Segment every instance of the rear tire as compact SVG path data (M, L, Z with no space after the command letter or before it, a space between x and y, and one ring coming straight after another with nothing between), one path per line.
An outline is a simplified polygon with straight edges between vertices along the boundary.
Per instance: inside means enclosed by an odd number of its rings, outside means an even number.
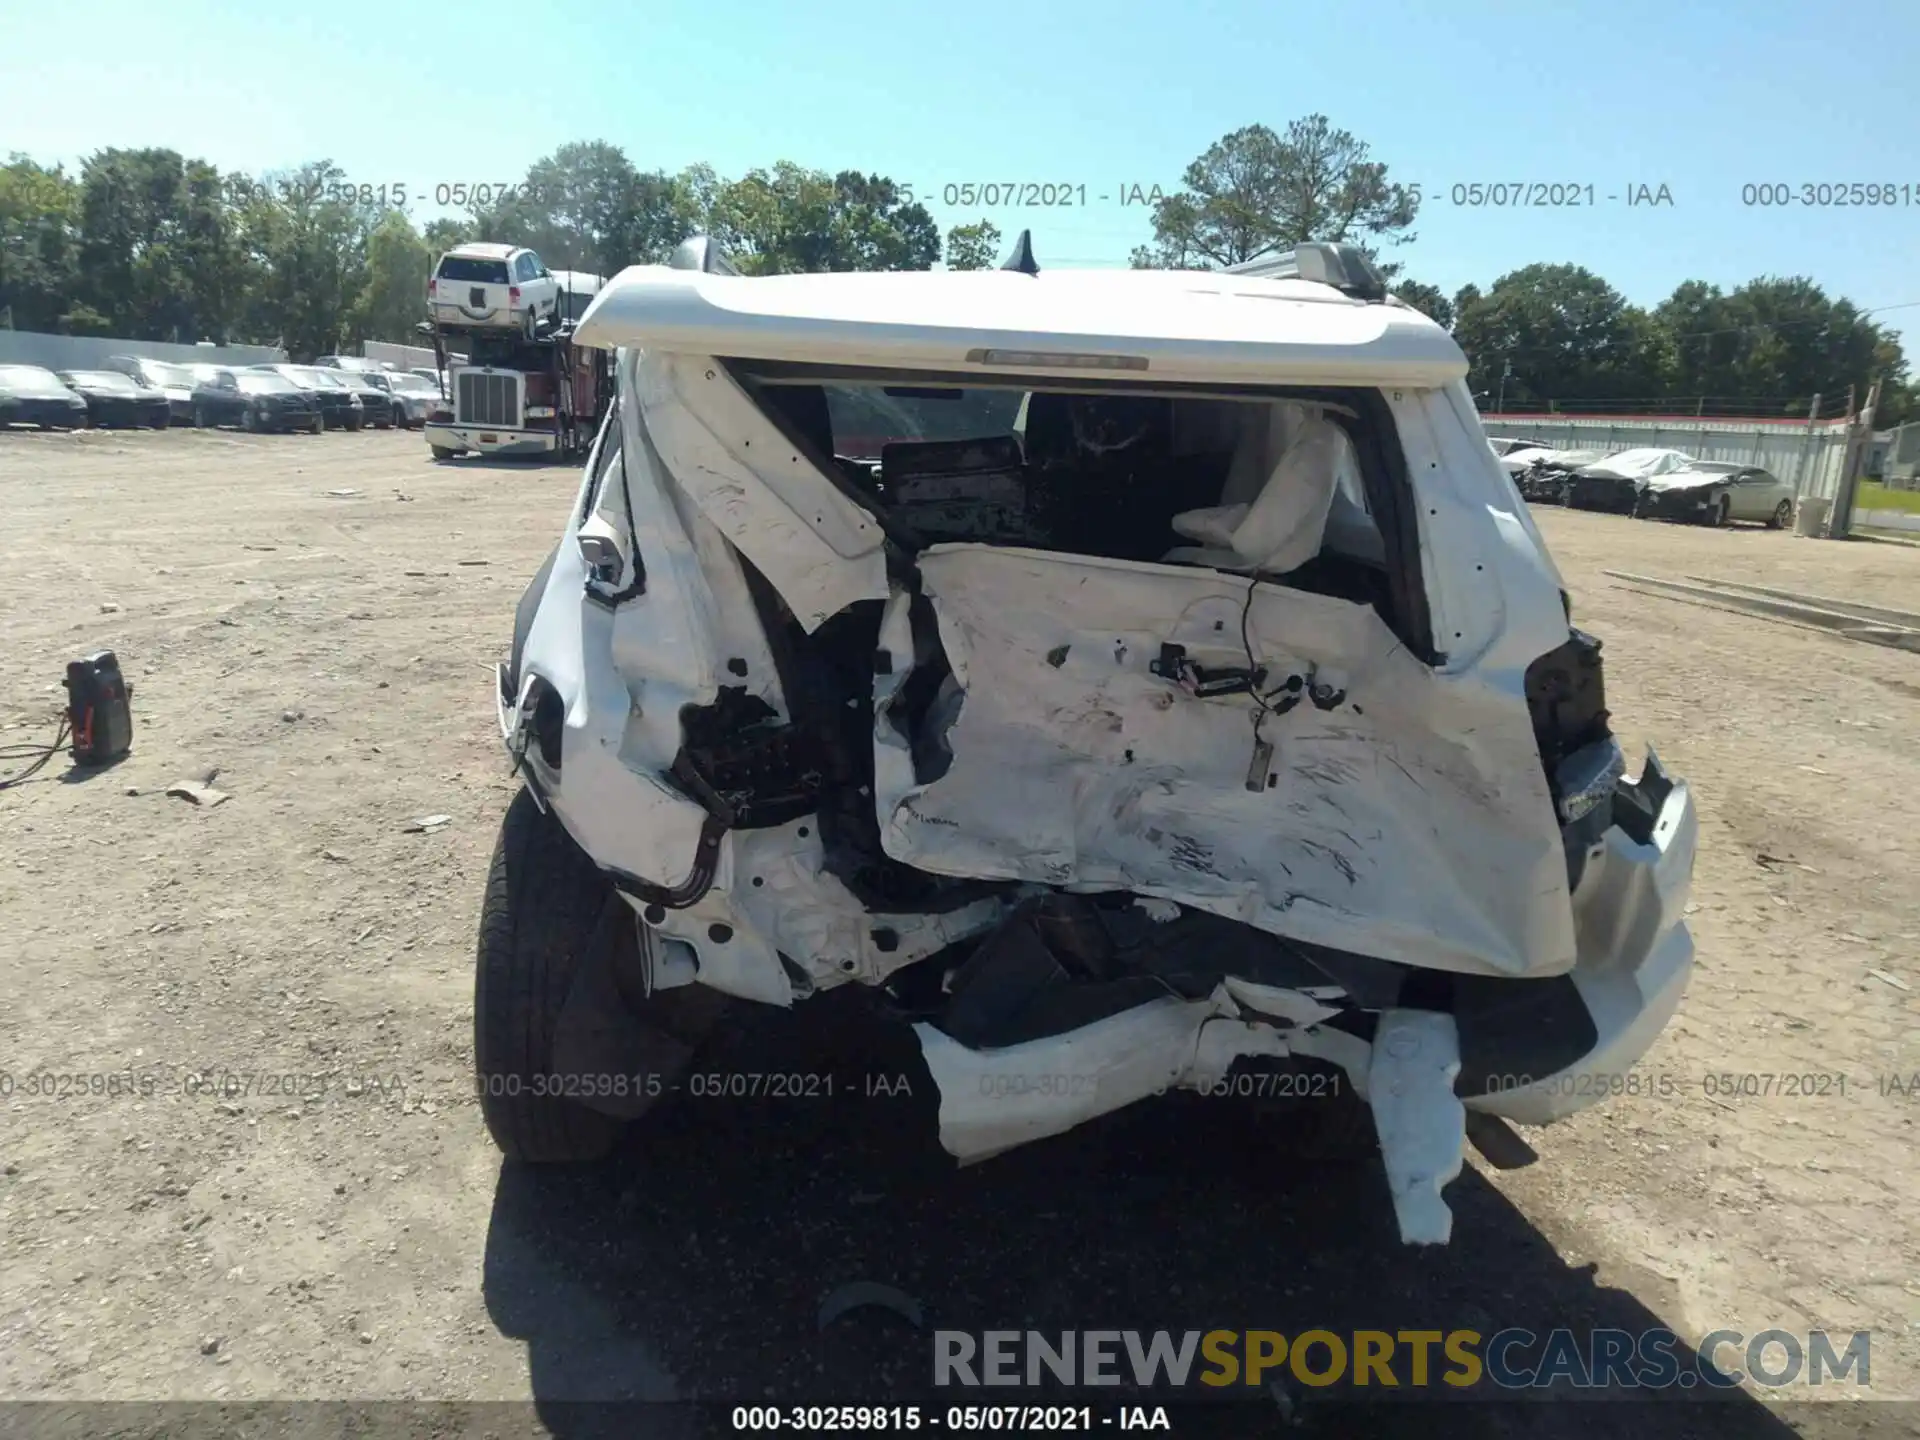
M503 819L488 875L476 952L474 1031L476 1083L482 1115L497 1145L509 1159L532 1164L599 1160L613 1148L626 1122L555 1093L574 1077L554 1075L555 1034L577 976L592 966L612 966L611 1004L627 1006L628 1017L656 1038L662 1061L647 1068L664 1080L717 1018L726 998L699 986L679 987L643 999L620 992L617 976L635 973L639 956L636 915L551 812L543 812L525 788L516 794Z
M1768 522L1768 528L1775 529L1782 529L1789 523L1792 513L1792 501L1782 500L1776 507Z

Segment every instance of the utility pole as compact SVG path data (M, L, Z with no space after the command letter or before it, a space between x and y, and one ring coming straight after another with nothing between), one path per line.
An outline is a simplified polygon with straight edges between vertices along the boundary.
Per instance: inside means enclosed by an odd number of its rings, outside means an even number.
M1864 407L1856 423L1850 426L1843 470L1828 523L1827 539L1850 538L1854 503L1860 473L1871 444L1873 419L1881 391L1881 380L1875 380L1869 388Z
M1813 445L1814 428L1818 420L1822 396L1816 393L1810 404L1807 417L1807 425L1795 470L1793 483L1796 509L1806 488L1808 467Z
M1511 376L1511 368L1510 359L1503 358L1503 371L1501 375L1496 408L1497 413L1504 415L1504 393L1506 382Z

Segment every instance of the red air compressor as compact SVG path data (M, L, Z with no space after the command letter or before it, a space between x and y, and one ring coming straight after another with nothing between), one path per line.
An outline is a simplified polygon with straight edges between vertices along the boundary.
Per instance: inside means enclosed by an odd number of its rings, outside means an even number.
M0 747L0 759L32 761L21 772L0 777L0 792L35 776L53 757L70 734L74 762L81 767L101 767L117 762L129 753L131 740L130 685L125 681L113 651L102 650L67 664L65 684L68 695L67 711L51 744Z
M103 650L67 664L65 686L68 693L68 721L72 738L72 755L76 764L84 766L104 766L126 757L131 741L130 687L124 679L113 651Z

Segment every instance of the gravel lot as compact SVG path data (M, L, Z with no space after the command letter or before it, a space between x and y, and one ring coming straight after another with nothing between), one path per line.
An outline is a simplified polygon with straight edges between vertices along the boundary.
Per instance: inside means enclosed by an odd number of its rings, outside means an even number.
M1693 1341L1715 1328L1873 1330L1873 1394L1920 1401L1920 1242L1915 1103L1885 1079L1920 1075L1919 657L1616 588L1602 568L1747 580L1920 610L1920 548L1690 529L1548 509L1540 517L1585 626L1604 637L1615 725L1694 784L1704 822L1693 900L1701 966L1680 1016L1645 1064L1666 1095L1625 1097L1532 1137L1543 1163L1503 1175L1472 1166L1451 1189L1455 1243L1439 1253L1401 1250L1375 1162L1311 1163L1292 1153L1298 1124L1225 1101L1167 1100L959 1173L939 1150L917 1047L831 996L806 1035L771 1021L733 1036L758 1068L829 1068L842 1079L833 1101L675 1101L607 1167L556 1176L504 1171L470 1096L471 943L493 831L511 793L488 689L518 595L559 528L576 483L569 468L434 465L404 432L273 438L182 431L0 436L0 744L51 738L66 659L114 647L135 687L136 745L122 765L69 783L65 756L0 800L0 929L9 959L1 1028L0 1395L16 1399L539 1399L556 1431L579 1431L556 1402L611 1397L932 1402L926 1337L874 1311L817 1327L820 1297L849 1280L893 1283L925 1302L930 1328L1671 1327ZM1745 1399L1709 1406L1420 1407L1384 1433L1848 1435L1920 1413L1913 1406L1767 1406ZM158 1076L154 1094L27 1095L24 1077L37 1072ZM281 1094L185 1095L179 1077L205 1069L289 1077ZM1708 1075L1845 1076L1801 1094L1706 1094ZM199 809L165 787L211 765L227 802Z

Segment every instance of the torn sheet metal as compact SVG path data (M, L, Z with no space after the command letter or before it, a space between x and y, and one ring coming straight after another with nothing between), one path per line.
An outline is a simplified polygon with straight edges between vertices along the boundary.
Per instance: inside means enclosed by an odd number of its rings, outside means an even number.
M944 741L954 758L944 775L923 784L892 714L915 661L900 597L881 628L891 670L876 685L876 803L888 854L932 873L1012 879L1085 891L1119 888L1194 906L1296 939L1433 969L1512 975L1564 973L1575 961L1563 845L1522 695L1483 675L1446 676L1419 662L1370 608L1287 588L1248 580L1202 568L1141 564L1016 549L954 544L923 553L919 568L962 699ZM1248 789L1256 706L1247 693L1203 693L1159 664L1172 645L1204 676L1247 666L1247 645L1268 689L1292 684L1296 704L1263 720L1260 739L1274 746L1266 787Z
M713 525L763 572L809 633L829 616L860 600L887 596L883 534L880 524L799 451L717 360L694 356L647 353L633 363L648 435L671 475Z
M1240 1017L1239 1004L1224 984L1204 999L1187 1001L1172 997L1137 1006L1065 1033L994 1049L972 1049L924 1021L913 1027L940 1095L939 1128L942 1147L963 1162L977 1161L1037 1139L1063 1133L1087 1121L1173 1089L1215 1086L1240 1057L1284 1058L1297 1053L1322 1053L1310 1029L1290 1030ZM1346 1034L1351 1047L1335 1047L1341 1064L1360 1067L1355 1086L1365 1093L1365 1042ZM1318 1007L1302 993L1283 1003L1268 986L1268 1005L1317 1013Z

